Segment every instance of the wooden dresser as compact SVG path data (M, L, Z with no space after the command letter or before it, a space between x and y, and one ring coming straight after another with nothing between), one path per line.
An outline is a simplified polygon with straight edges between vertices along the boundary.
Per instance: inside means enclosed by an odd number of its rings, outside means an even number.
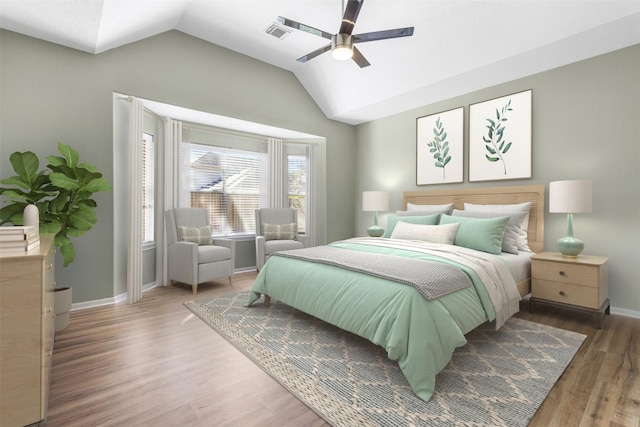
M0 426L5 427L21 426L42 422L46 413L55 327L54 320L54 258L53 235L41 235L40 246L32 251L16 255L0 254Z

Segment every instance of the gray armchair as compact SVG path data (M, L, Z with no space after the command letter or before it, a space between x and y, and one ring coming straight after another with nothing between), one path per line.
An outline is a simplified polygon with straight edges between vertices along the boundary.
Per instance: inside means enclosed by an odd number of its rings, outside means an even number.
M222 277L228 277L230 285L232 285L235 265L235 240L216 238L211 240L211 244L202 243L208 240L206 235L187 235L188 232L194 233L194 229L208 226L208 218L206 209L200 208L178 208L165 211L165 220L167 237L167 271L170 284L175 281L191 285L193 293L196 294L198 285ZM185 227L183 235L181 240L178 227ZM200 244L196 243L200 239Z
M256 265L258 272L273 252L295 249L300 249L306 246L305 236L295 233L293 239L281 238L269 239L274 236L265 235L265 224L274 225L282 225L297 224L297 210L289 208L264 208L255 210L256 236Z

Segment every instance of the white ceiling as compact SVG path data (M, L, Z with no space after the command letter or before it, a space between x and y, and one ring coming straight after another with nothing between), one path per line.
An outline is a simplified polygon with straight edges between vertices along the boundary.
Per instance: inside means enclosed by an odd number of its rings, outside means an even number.
M337 32L342 15L342 0L0 0L0 27L69 47L96 54L173 29L183 32L293 72L316 102L329 118L353 124L362 123L629 46L640 43L640 1L598 0L365 0L353 34L409 26L416 27L412 37L363 43L357 46L372 65L361 70L353 61L336 61L327 53L303 64L297 58L326 44L327 40L296 30L281 40L264 31L279 15L333 33Z

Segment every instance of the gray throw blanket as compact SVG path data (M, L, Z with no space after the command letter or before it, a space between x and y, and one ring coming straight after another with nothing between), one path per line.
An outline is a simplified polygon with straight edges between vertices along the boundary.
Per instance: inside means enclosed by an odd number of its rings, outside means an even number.
M450 265L428 260L416 259L384 254L365 252L328 246L321 246L309 248L285 251L273 253L272 256L278 256L292 258L331 265L412 286L417 290L428 300L433 300L456 291L469 287L471 282L468 276L458 268Z

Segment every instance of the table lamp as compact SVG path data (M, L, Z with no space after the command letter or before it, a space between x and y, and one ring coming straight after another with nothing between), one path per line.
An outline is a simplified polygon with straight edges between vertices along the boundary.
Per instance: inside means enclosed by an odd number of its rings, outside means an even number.
M592 210L592 182L589 180L568 180L562 181L549 182L549 213L567 213L567 235L557 240L556 246L562 255L568 257L576 257L581 253L584 248L584 244L582 240L575 238L573 232L573 213L590 213Z
M362 204L364 212L373 211L374 213L374 221L372 226L367 229L367 234L371 237L381 237L384 233L384 229L377 224L377 212L382 211L388 211L389 207L389 193L384 191L365 191L363 194L363 200Z

